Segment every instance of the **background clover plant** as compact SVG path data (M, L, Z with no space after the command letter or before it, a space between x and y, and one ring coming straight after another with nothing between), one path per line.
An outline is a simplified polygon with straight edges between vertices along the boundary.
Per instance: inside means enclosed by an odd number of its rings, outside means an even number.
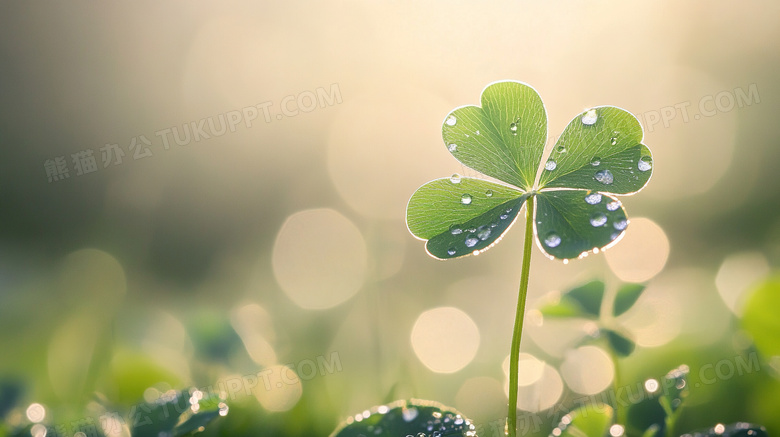
M615 411L611 406L598 403L581 406L564 415L559 423L548 436L553 437L615 436L632 435L640 435L644 437L674 437L674 428L682 410L683 402L688 395L689 387L688 380L689 368L684 364L666 373L660 382L655 380L656 387L651 394L653 401L659 405L663 413L662 421L651 425L645 429L629 434L627 430L627 422L614 422ZM680 437L765 437L769 435L763 426L745 422L738 422L729 425L717 424L710 428L686 433Z
M0 435L11 437L47 436L81 435L93 437L103 437L120 434L132 437L186 437L205 431L210 424L220 417L227 416L229 409L224 396L216 396L212 393L205 393L194 387L178 391L171 390L152 402L145 402L132 406L124 417L110 411L117 406L95 401L89 412L75 420L68 421L62 417L54 421L48 416L40 423L31 423L9 429L6 434L0 428ZM101 415L99 419L90 416L97 412ZM127 424L127 430L123 431L123 424Z
M562 295L558 302L543 306L540 311L544 318L578 318L592 320L598 328L598 337L603 338L614 357L628 357L634 350L636 345L631 337L626 331L615 319L630 309L641 295L645 288L644 284L630 283L622 284L617 290L611 305L612 310L605 314L603 307L603 303L605 292L605 285L602 281L594 280L573 288Z
M652 173L652 155L643 143L643 129L631 113L613 106L601 106L590 109L572 119L559 138L546 160L542 160L547 139L547 114L539 94L529 85L514 81L502 81L488 85L481 94L481 106L458 107L446 116L442 130L444 142L449 152L464 165L498 180L494 182L457 175L432 181L422 186L412 196L407 207L407 223L412 235L426 241L426 250L437 259L451 259L479 253L495 245L515 221L524 203L526 207L525 243L517 309L511 349L508 418L507 428L510 436L516 436L516 419L518 358L530 267L531 243L533 239L547 256L565 261L602 250L617 242L627 228L628 221L624 208L616 196L636 193L646 185Z

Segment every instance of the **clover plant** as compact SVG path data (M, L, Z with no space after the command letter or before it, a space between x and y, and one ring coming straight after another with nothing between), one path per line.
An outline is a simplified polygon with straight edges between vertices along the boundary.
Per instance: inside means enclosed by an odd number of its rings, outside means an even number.
M611 105L588 109L571 120L546 157L547 127L546 110L537 92L527 84L506 80L489 85L482 91L481 106L460 106L445 117L441 133L448 151L464 165L496 180L466 177L456 174L424 184L412 195L407 208L407 226L414 236L426 242L426 251L436 259L446 260L480 254L499 242L525 207L525 236L518 301L511 345L509 395L506 435L517 436L518 363L533 240L547 257L566 262L605 250L619 241L630 223L618 196L635 194L649 182L653 167L652 153L643 143L643 129L633 114ZM429 401L410 400L376 407L351 417L333 432L332 437L366 436L393 437L476 436L475 426L457 411ZM617 358L630 355L636 349L632 338L614 319L629 310L646 288L641 284L621 284L607 314L601 309L606 287L602 281L592 281L565 292L559 301L539 309L544 317L583 318L595 322L599 333L584 341L604 341L611 352L617 373ZM626 408L599 404L571 410L551 432L554 437L621 436L627 433ZM662 392L652 394L663 411L664 420L640 431L644 437L671 436L688 389L688 368L684 364L661 379ZM683 436L766 436L764 427L742 422L730 425L719 425Z
M648 183L653 169L651 151L643 143L643 130L638 120L629 112L613 106L594 107L578 114L567 126L544 161L547 138L547 114L539 94L529 85L513 81L503 81L488 85L481 94L481 106L458 107L445 117L442 130L446 149L464 165L497 180L497 182L457 175L432 181L422 186L412 196L407 207L407 225L412 234L425 241L428 253L437 259L450 259L479 254L496 244L515 221L525 204L525 239L518 302L511 348L508 417L509 436L516 436L517 375L520 343L529 276L531 248L533 239L547 256L565 261L600 251L616 243L627 229L628 221L624 208L616 196L634 194Z

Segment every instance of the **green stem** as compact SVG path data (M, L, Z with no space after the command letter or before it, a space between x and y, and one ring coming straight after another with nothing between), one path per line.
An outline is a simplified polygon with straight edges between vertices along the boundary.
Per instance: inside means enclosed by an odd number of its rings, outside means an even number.
M613 389L615 397L615 402L613 406L616 418L616 423L623 425L625 429L628 429L627 416L627 408L621 408L617 399L617 393L619 392L620 380L619 358L615 352L611 348L607 347L613 362L614 371L613 384Z
M667 415L665 419L665 435L668 437L674 437L674 430L677 419L679 415L679 407L676 411L672 412L667 411Z
M510 437L516 437L517 417L518 377L519 355L529 278L530 268L530 263L533 239L533 227L534 211L533 194L526 201L526 224L521 277L510 355L509 398L507 424L507 435Z

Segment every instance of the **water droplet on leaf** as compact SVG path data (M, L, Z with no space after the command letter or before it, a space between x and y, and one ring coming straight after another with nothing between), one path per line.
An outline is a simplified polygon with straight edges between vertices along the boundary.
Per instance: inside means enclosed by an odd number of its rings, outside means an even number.
M404 409L402 410L402 414L404 421L409 422L410 422L415 419L418 415L418 410L415 408L407 408L409 409Z
M493 195L493 191L491 190L486 190L485 194L487 198L488 197L492 197Z
M598 117L597 113L595 109L590 109L592 110L589 110L582 116L581 120L583 124L587 125L591 125L595 124L598 118Z
M475 237L471 236L465 240L465 245L470 248L475 246L479 241L479 239Z
M556 169L557 165L557 163L556 162L552 160L548 160L545 164L545 169L549 171L552 171Z
M453 115L451 115L447 118L446 123L449 126L454 126L457 122L457 120L455 116Z
M617 210L620 206L620 202L616 200L609 202L606 206L607 210L609 211L613 211Z
M591 205L595 205L601 202L602 198L602 195L598 193L590 193L592 194L588 194L585 198L586 203L590 204Z
M552 232L551 232L546 237L544 241L545 245L551 248L554 248L561 244L561 238L556 233Z
M492 232L490 228L485 228L483 229L479 229L477 235L478 238L483 241L487 240L490 236Z
M617 230L621 231L626 229L628 222L627 224L627 220L623 219L622 220L616 221L613 225L613 227Z
M652 168L652 164L650 158L651 157L642 157L638 162L637 166L640 171L645 172L651 169Z
M457 184L461 182L461 177L459 174L455 173L450 178L450 180L453 184Z
M453 153L456 152L458 147L457 144L453 143L452 143L448 145L448 148L449 152Z
M452 256L456 254L456 249L454 248L449 248L447 251L448 255Z
M606 185L609 185L613 183L614 179L613 175L610 170L604 169L605 170L600 170L595 174L594 178L599 182Z
M463 194L461 198L461 203L465 205L468 205L472 203L472 199L471 195L467 194Z
M462 229L457 226L458 225L453 225L450 229L451 234L454 235L458 235L462 233Z
M599 166L601 162L600 163L601 159L600 157L593 157L590 163L593 166Z
M513 135L517 135L519 127L520 118L518 116L514 122L510 124L510 130Z
M601 213L597 213L593 215L592 215L590 219L590 222L592 226L596 227L600 227L606 224L607 222L607 218L605 214Z

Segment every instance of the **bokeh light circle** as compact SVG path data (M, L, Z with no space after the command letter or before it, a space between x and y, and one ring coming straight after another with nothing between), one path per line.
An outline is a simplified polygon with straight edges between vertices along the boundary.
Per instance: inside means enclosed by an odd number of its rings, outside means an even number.
M301 398L303 389L301 381L295 370L290 367L282 365L275 365L262 370L258 373L260 382L254 389L256 397L264 409L273 412L283 412L288 411L294 407Z
M629 329L636 344L642 347L656 347L661 346L671 341L681 333L683 313L681 307L680 294L673 284L669 284L663 277L649 284L635 304L625 313L619 317L623 326Z
M411 335L411 341L414 352L423 364L432 371L438 373L453 373L459 371L471 362L476 355L480 342L480 336L478 327L470 317L460 309L452 307L439 307L424 312L419 316L414 324Z
M682 335L694 341L701 346L719 341L730 328L730 313L715 290L711 272L701 269L684 268L667 271L650 282L636 303L625 313L618 317L622 326L628 329L637 345L644 347L654 347L661 346Z
M655 393L659 388L659 384L658 380L652 378L645 381L644 386L645 390L649 393Z
M45 425L39 423L34 425L30 428L30 433L32 437L46 437L47 433L47 429Z
M557 370L548 364L544 363L541 375L536 381L527 386L519 387L517 405L517 409L525 411L535 413L551 408L557 403L563 393L564 387L563 381ZM509 388L509 382L507 378L505 386L505 394L508 398Z
M643 282L652 278L662 271L669 256L670 248L669 240L661 227L651 220L646 218L633 218L621 241L604 253L610 269L622 280L628 282Z
M567 352L564 360L560 367L561 374L569 388L575 392L582 394L589 395L598 393L606 389L611 383L614 377L614 366L611 359L602 349L595 346L583 346Z
M256 363L262 366L268 366L277 364L277 356L272 343L275 338L275 334L271 318L270 313L258 304L250 303L236 308L232 311L231 318L231 324L236 332L240 337L250 358Z
M343 303L357 293L364 283L367 267L367 250L365 241L359 229L348 219L333 209L314 209L297 212L286 220L278 234L273 249L273 269L276 280L289 298L300 307L307 309L327 309Z
M770 271L770 266L765 256L758 252L746 252L732 255L725 259L719 268L715 280L718 292L726 305L730 310L736 314L741 314L744 300L751 286L768 275Z
M34 423L38 423L43 421L46 415L46 411L44 407L39 403L31 403L26 410L26 416L28 420Z
M476 421L482 418L491 418L499 412L505 412L506 404L503 398L503 389L500 381L493 378L483 376L468 379L462 384L455 396L455 407L461 411L468 411L469 417Z
M533 384L541 378L545 367L545 363L534 356L526 353L520 353L518 360L518 386L524 387ZM505 377L509 378L510 370L510 356L507 356L502 365Z
M609 429L609 433L611 437L618 437L622 436L625 432L625 428L622 425L618 424L613 424Z

